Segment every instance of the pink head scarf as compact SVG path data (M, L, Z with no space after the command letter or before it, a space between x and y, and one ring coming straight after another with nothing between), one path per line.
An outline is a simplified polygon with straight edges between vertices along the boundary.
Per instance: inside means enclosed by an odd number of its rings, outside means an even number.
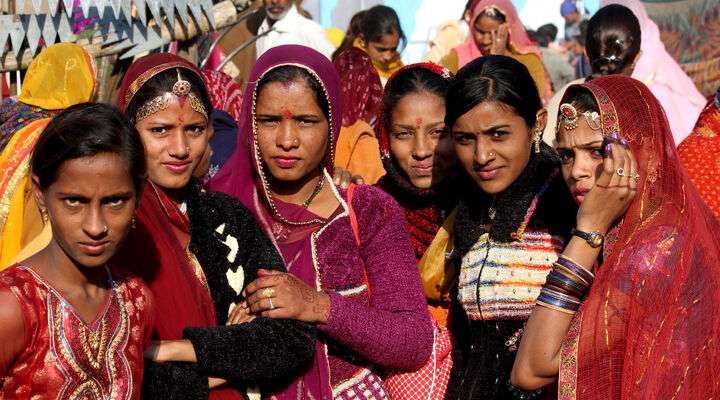
M643 4L638 0L601 0L602 7L612 4L620 4L630 9L638 19L641 27L641 53L633 72L632 77L646 84L653 94L660 102L667 116L676 146L680 144L691 132L700 113L706 104L706 100L699 91L694 83L682 69L675 59L668 53L661 39L659 29L655 22L650 18Z
M509 35L511 48L521 54L533 53L542 58L540 50L537 46L530 38L525 29L511 0L476 0L471 7L470 32L465 42L455 48L458 58L458 67L461 68L466 64L475 59L483 55L475 42L472 32L476 21L480 14L485 10L491 7L495 8L503 14L509 27L510 34Z

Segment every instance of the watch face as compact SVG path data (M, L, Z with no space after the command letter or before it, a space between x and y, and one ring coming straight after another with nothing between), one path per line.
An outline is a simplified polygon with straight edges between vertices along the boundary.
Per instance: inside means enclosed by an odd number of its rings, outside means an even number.
M598 247L602 245L603 239L602 235L601 235L596 232L591 232L593 233L590 233L589 243L594 247Z

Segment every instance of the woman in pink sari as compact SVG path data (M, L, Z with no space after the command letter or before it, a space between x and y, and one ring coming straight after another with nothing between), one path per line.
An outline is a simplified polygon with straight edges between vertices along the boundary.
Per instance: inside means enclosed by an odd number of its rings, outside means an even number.
M469 21L470 33L464 43L456 47L439 62L455 74L461 68L472 60L485 55L504 55L515 59L526 66L531 75L542 98L546 101L552 96L552 84L543 64L542 55L539 47L531 40L522 23L511 0L475 0L469 9L470 16Z
M681 165L662 106L643 83L627 77L614 75L571 87L565 95L560 110L558 150L563 160L563 175L580 205L575 233L546 282L525 331L513 371L513 384L526 389L544 386L559 378L559 399L710 399L720 395L716 370L720 362L720 347L714 343L720 335L720 247L716 237L720 226L697 192Z
M273 319L307 321L319 328L313 365L287 385L265 393L280 399L345 399L359 398L388 399L388 394L381 376L381 369L418 370L431 355L433 336L414 255L402 210L389 195L370 185L352 186L347 190L334 186L329 172L333 167L334 152L342 114L340 79L332 63L319 53L305 46L287 45L274 48L263 54L253 69L243 104L245 120L239 133L238 150L211 183L211 188L233 195L249 208L278 248L287 266L288 274L264 273L245 288L249 312Z

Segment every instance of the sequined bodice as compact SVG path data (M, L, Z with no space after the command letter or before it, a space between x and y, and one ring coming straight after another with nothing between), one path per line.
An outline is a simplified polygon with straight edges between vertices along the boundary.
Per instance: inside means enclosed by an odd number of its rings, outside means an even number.
M87 323L80 318L71 304L64 299L61 294L30 269L22 266L14 266L0 273L0 288L9 290L18 298L25 321L25 348L15 359L2 383L0 398L67 399L137 399L139 395L143 363L143 347L149 328L151 309L149 290L140 279L122 274L112 281L107 301L95 320Z

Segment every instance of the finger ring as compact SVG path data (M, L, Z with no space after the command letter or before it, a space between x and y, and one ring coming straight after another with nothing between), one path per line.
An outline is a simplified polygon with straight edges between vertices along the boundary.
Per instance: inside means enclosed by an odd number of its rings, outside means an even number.
M275 290L272 288L265 288L264 290L263 288L262 294L264 297L269 298L274 297L275 293Z
M269 310L273 310L275 308L271 298L268 298L269 304Z
M616 170L618 176L623 177L625 176L625 172L623 168L618 168L617 171Z

